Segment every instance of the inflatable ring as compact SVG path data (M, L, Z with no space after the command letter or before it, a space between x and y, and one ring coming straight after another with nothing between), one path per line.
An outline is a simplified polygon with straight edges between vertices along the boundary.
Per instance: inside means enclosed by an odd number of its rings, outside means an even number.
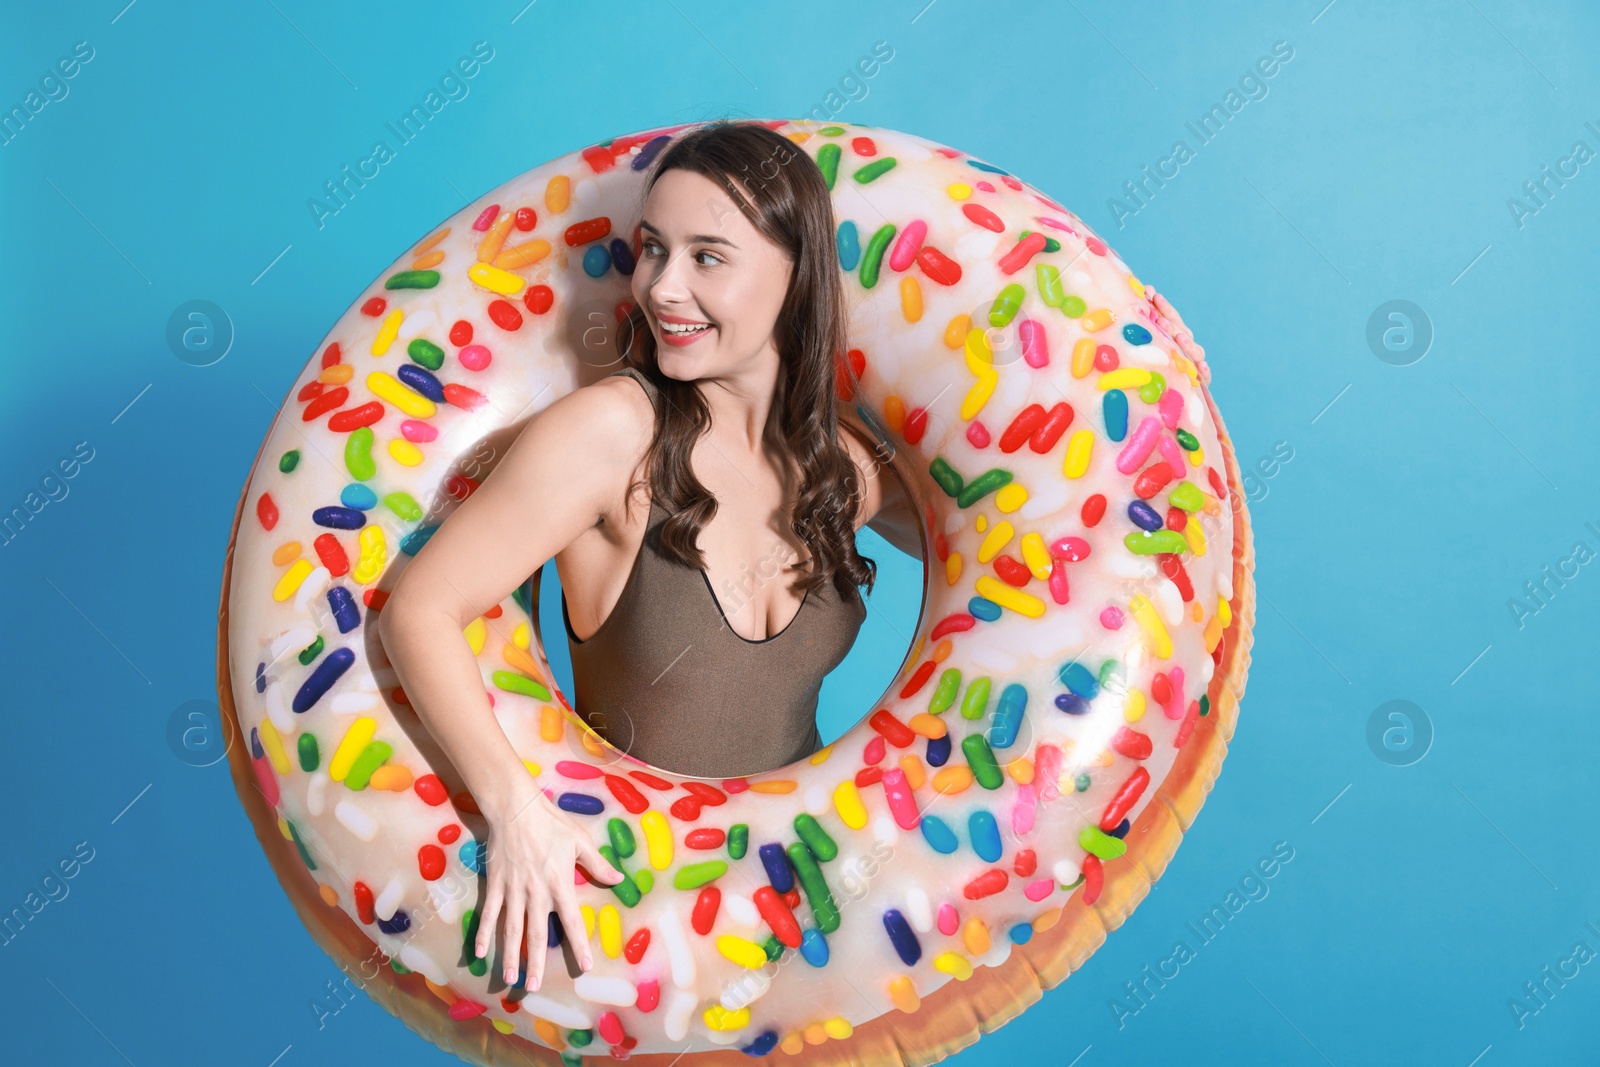
M586 929L556 933L596 939L593 970L576 976L558 939L540 991L503 984L501 961L473 958L485 823L396 685L372 624L395 577L533 411L616 365L643 179L677 127L615 138L531 169L447 220L393 266L343 315L297 380L259 452L234 518L219 614L219 698L240 731L228 754L235 785L278 878L315 939L372 998L443 1049L476 1064L577 1063L585 1056L696 1062L784 1054L858 1064L932 1064L1013 1018L1085 960L1158 879L1220 770L1245 681L1254 605L1248 520L1232 449L1208 390L1208 367L1175 311L1074 214L999 167L917 137L885 129L770 121L817 161L833 191L838 255L852 309L852 349L841 362L840 396L889 448L921 515L928 562L920 627L893 685L843 737L800 764L736 780L697 780L651 768L604 744L556 690L539 642L537 575L464 630L502 729L545 791L605 843L629 877L615 887L579 884Z

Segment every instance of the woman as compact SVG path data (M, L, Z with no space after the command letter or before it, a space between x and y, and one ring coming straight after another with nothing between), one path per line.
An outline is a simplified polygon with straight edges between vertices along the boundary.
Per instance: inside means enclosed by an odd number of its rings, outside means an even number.
M876 567L855 548L855 532L868 521L902 551L921 556L920 527L898 478L886 476L863 429L840 434L835 378L848 338L830 195L817 165L787 139L760 125L722 122L694 129L666 147L645 187L627 367L561 398L530 420L490 478L444 523L405 570L381 615L381 636L409 700L459 772L488 823L487 887L475 950L484 957L503 910L506 945L520 946L526 921L530 990L540 985L552 908L565 931L584 930L573 890L573 864L608 886L623 877L598 854L589 836L543 795L498 727L460 630L554 556L560 576L575 679L575 710L618 747L667 771L715 777L760 773L807 756L820 746L814 715L821 678L844 657L866 614L858 585L872 585ZM570 941L584 971L593 963L582 934ZM502 953L507 984L517 981L517 952ZM732 576L753 573L747 595L732 597Z

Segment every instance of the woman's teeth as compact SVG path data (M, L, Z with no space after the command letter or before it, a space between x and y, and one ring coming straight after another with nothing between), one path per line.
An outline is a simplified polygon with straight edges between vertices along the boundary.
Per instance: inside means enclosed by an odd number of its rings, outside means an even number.
M709 324L699 324L695 325L685 324L662 323L663 330L678 336L684 336L696 333L710 328Z

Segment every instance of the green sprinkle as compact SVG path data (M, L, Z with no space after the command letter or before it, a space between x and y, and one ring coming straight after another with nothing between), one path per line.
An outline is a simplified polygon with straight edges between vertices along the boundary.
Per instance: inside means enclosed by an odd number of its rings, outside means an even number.
M736 860L741 859L746 855L748 849L749 829L747 824L740 823L732 825L728 831L727 846L730 857Z
M716 879L726 872L728 868L727 863L721 860L710 860L684 865L674 874L673 885L676 889L685 890L698 888Z
M299 653L299 661L301 665L308 665L320 655L325 643L324 639L320 634L312 643Z
M834 189L837 176L838 167L842 153L839 144L823 144L819 150L816 160L817 166L821 171L827 187L830 191Z
M961 745L964 755L975 778L982 787L991 790L999 788L1003 781L1003 777L991 748L982 733L973 733L962 739Z
M550 701L551 695L547 688L535 680L516 672L497 670L492 673L491 680L496 687L504 691L516 693L544 701Z
M318 769L320 762L319 744L314 734L308 731L301 733L296 743L297 752L301 769L307 772L313 772Z
M279 469L281 473L291 473L297 466L300 458L300 454L298 450L291 449L283 454L279 460Z
M963 486L963 479L948 463L943 457L936 457L929 465L930 473L936 483L949 497L954 498L961 493Z
M1169 501L1172 505L1191 513L1201 510L1204 504L1204 494L1192 481L1182 480L1172 491L1169 497Z
M897 160L893 157L883 157L857 169L852 176L857 183L865 185L875 180L894 168L897 164Z
M608 887L624 905L630 908L637 906L641 898L641 889L631 877L625 877L616 884ZM607 844L598 847L597 851L614 867L620 872L627 873L611 846Z
M794 817L793 826L797 834L819 861L827 862L833 860L838 855L838 845L811 814L802 812Z
M1036 284L1041 298L1047 306L1059 307L1065 296L1061 283L1058 268L1051 264L1039 263L1036 267Z
M862 259L858 269L861 283L864 288L871 289L876 285L883 257L896 232L896 226L886 223L874 232L862 254Z
M1065 315L1071 318L1078 318L1085 314L1087 307L1083 299L1074 295L1067 295L1059 306Z
M645 894L649 893L654 887L654 872L647 868L639 868L631 876L640 893Z
M414 270L400 272L392 276L385 281L385 288L390 290L403 289L427 289L435 287L440 279L440 272L433 270Z
M351 432L345 442L344 460L347 468L353 478L358 481L366 481L374 476L376 469L375 463L370 454L374 439L373 430L368 426L362 426Z
M610 844L618 856L625 858L631 857L635 853L636 843L630 825L622 819L614 816L609 819L607 825L607 833Z
M1199 443L1197 438L1191 433L1185 429L1179 428L1175 431L1175 435L1180 447L1188 451L1195 451L1199 449Z
M1107 834L1094 825L1085 825L1079 833L1079 844L1081 848L1103 860L1116 859L1126 852L1126 842L1119 838Z
M1004 327L1010 323L1020 309L1025 293L1023 286L1017 283L1010 283L1004 287L992 303L988 316L990 325L994 327Z
M840 914L830 890L813 854L804 842L792 842L786 850L820 931L825 934L836 931L840 923Z
M941 714L953 704L961 683L961 671L957 668L947 668L942 672L939 680L930 698L928 709L930 714Z
M420 506L410 494L404 491L393 491L382 498L384 504L399 518L405 521L417 521L422 517L423 512Z
M1182 554L1187 548L1187 543L1182 534L1172 530L1161 530L1153 533L1141 530L1130 533L1124 538L1125 546L1132 552L1139 555L1152 555L1160 553Z
M392 754L392 748L388 743L374 740L368 743L354 761L346 775L343 783L352 790L359 791L366 789L372 775Z
M978 677L970 684L962 701L960 712L963 718L973 720L981 718L986 711L990 692L991 682L988 677Z
M425 339L419 337L410 342L407 349L408 356L416 363L430 370L437 371L442 367L444 361L445 353L440 347Z
M992 468L971 481L958 493L956 498L958 507L967 508L990 493L1012 482L1012 475L1010 471L999 468Z

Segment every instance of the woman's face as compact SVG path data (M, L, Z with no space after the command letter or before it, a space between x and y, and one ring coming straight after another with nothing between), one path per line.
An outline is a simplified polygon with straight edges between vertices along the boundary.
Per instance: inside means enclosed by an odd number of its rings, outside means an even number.
M793 264L784 250L761 234L742 213L719 183L695 172L673 168L662 175L649 193L642 218L640 259L632 278L632 294L654 333L662 373L681 381L736 374L770 351L777 356L772 332L787 294Z

